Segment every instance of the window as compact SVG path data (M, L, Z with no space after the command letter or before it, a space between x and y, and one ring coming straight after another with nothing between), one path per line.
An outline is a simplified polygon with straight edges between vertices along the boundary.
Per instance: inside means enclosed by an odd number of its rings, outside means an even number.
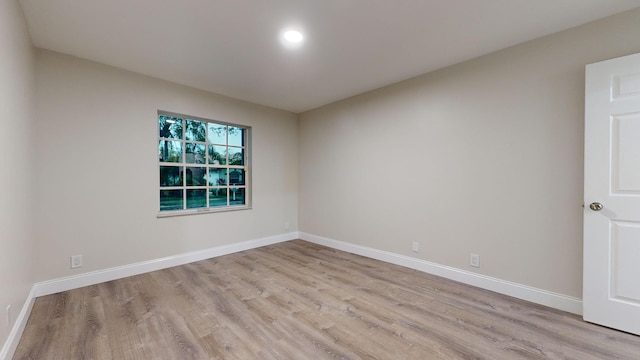
M214 211L245 209L250 208L250 169L249 165L250 143L250 127L159 111L158 118L159 191L160 215L174 215Z

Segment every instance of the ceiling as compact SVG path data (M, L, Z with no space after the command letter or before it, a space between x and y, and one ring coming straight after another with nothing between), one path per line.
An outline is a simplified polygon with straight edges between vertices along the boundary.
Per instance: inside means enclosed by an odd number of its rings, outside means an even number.
M298 113L523 42L640 6L640 0L45 0L20 0L34 46L68 54L239 99ZM305 34L305 41L300 47L283 46L279 37L284 28L297 28Z

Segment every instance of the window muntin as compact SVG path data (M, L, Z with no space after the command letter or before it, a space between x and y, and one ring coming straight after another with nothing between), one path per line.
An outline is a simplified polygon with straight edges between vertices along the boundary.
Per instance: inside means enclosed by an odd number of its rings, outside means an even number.
M159 166L160 215L175 215L209 211L220 211L250 208L250 184L248 180L249 166L249 145L250 127L159 111L158 116L158 144Z

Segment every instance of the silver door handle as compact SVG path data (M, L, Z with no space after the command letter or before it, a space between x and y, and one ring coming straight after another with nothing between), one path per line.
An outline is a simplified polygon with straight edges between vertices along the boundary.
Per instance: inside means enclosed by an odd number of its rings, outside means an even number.
M599 211L603 209L604 207L601 203L597 202L594 202L589 205L589 208L594 211Z

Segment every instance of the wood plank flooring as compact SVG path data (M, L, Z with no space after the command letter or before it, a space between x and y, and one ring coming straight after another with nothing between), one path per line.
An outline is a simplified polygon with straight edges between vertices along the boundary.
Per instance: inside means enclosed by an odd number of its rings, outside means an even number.
M302 241L296 240L38 298L13 359L293 359L297 360L314 359L577 359L640 359L640 337L583 322L580 317L408 269Z

